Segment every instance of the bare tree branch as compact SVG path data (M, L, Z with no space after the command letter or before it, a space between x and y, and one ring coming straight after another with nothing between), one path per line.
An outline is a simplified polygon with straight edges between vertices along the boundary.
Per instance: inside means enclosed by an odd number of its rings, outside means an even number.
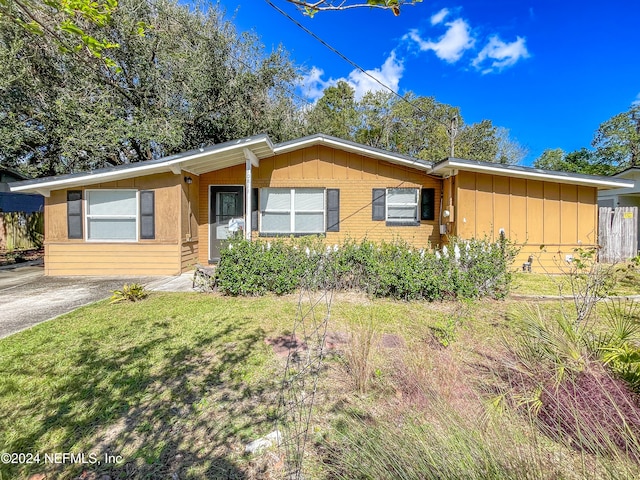
M306 15L313 15L318 12L325 11L339 11L357 8L378 8L391 10L395 15L399 15L401 6L406 5L413 5L423 0L331 0L304 1L300 0L285 0L295 5Z

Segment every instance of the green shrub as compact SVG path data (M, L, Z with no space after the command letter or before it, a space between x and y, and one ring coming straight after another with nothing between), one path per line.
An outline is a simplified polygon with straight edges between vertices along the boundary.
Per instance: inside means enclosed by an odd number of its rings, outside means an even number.
M590 350L594 352L607 367L618 377L627 383L636 394L640 394L640 305L633 300L613 302L606 302L606 312L605 316L607 327L606 331L596 336L592 334L592 339L589 343Z
M230 295L260 295L270 292L280 295L290 293L303 285L313 289L328 288L338 290L353 290L362 291L377 297L387 297L405 300L437 300L447 298L475 298L486 296L501 298L508 293L511 277L509 268L516 250L504 240L494 243L484 240L454 240L450 246L438 251L418 250L402 240L375 243L366 239L360 242L348 239L340 245L325 245L321 237L303 237L263 241L250 241L240 238L229 240L221 252L221 258L217 273L217 282L221 291Z
M143 299L147 297L148 293L144 286L137 283L130 284L125 284L121 290L114 290L109 303L117 303L125 300L135 302Z

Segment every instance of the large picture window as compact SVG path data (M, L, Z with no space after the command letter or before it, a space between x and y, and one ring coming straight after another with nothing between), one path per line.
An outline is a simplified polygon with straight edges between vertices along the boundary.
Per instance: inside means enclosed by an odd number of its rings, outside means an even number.
M260 213L261 217L260 232L270 234L309 234L325 232L325 189L321 188L263 188L260 192Z
M138 241L138 192L134 190L88 190L86 194L86 230L87 240L102 241Z

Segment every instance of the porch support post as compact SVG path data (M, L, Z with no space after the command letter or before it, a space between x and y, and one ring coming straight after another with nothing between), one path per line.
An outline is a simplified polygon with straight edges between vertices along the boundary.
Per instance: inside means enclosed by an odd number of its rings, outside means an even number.
M246 182L245 189L245 223L244 227L245 237L247 240L251 240L252 228L251 222L252 218L252 166L258 167L259 161L255 154L246 147L243 152L244 152L246 167L245 178Z

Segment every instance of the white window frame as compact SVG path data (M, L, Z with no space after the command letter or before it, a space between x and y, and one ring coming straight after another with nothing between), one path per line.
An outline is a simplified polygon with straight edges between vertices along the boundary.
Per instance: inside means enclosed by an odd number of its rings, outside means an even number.
M417 226L420 222L420 188L412 187L395 187L393 188L387 188L385 197L385 219L387 223L394 224L415 223ZM389 207L415 207L416 215L414 219L389 219ZM416 201L411 203L406 202L400 203L390 203L390 190L413 190L415 193L415 197Z
M140 224L140 191L136 189L86 189L84 197L84 230L85 242L108 243L137 243L140 239ZM89 215L89 204L91 192L106 192L106 191L129 192L135 192L136 202L136 211L135 215ZM101 239L89 238L89 220L94 218L99 219L129 219L134 218L136 225L136 235L135 239Z
M326 188L322 187L271 187L264 187L259 190L259 195L262 196L266 190L289 190L290 194L290 209L284 210L259 210L259 234L266 235L310 235L326 233L327 212L326 201ZM322 190L323 198L322 210L295 210L295 196L296 190ZM323 213L323 226L322 231L308 232L301 232L295 231L295 218L297 213ZM290 213L290 231L263 231L263 217L264 213Z

